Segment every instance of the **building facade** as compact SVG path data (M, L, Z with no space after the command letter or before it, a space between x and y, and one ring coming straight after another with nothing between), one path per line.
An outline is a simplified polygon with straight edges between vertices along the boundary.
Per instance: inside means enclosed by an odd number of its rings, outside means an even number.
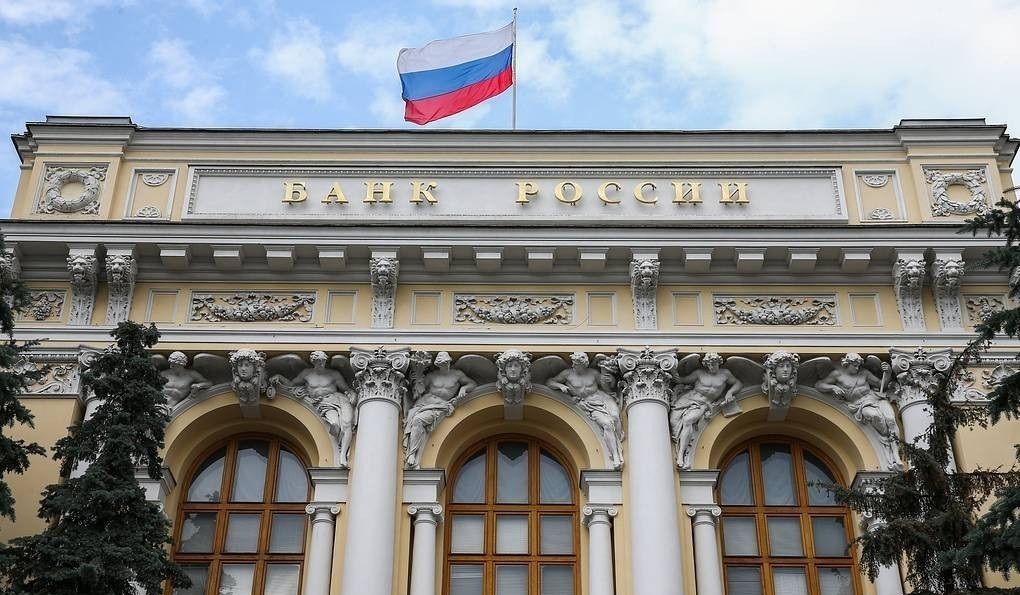
M22 365L50 370L22 397L36 416L36 429L15 431L49 446L98 404L79 392L79 372L119 320L154 322L163 333L154 361L164 372L170 415L162 481L138 478L174 523L173 556L196 582L189 594L356 595L751 595L758 594L901 595L901 569L885 567L874 582L860 574L848 542L882 520L858 518L815 482L857 485L903 466L894 438L917 439L929 425L925 380L940 376L984 315L1008 304L1009 274L976 267L982 253L999 241L955 233L962 220L987 209L1012 186L1010 165L1020 143L984 120L908 120L886 130L750 132L453 132L145 128L125 118L50 117L14 137L22 172L10 220L3 221L5 271L28 284L33 303L18 321L18 338L43 341ZM1004 423L960 434L953 453L958 468L1011 466L1020 423ZM2 528L4 538L38 532L44 523L30 514L44 485L60 480L55 462L36 457L27 475L11 480L21 514ZM976 408L999 377L1014 370L1018 345L1006 340L967 373L955 398Z

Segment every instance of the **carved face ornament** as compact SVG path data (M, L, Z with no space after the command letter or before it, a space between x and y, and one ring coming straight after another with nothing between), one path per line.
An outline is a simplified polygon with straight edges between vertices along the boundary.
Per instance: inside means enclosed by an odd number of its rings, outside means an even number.
M91 268L86 258L73 258L70 262L70 273L72 278L72 282L78 284L84 283L90 281L90 274Z
M572 362L575 366L579 366L588 367L590 361L586 353L582 352L573 352L570 357Z
M658 268L655 262L648 260L644 260L636 264L636 275L639 287L646 289L650 289L656 285L658 274Z
M238 377L244 381L250 381L254 379L255 369L254 362L246 358L240 360L237 364L236 368Z
M169 356L168 361L171 367L182 367L186 366L188 362L187 357L184 353L179 351L175 351Z
M520 381L523 375L523 363L516 359L509 360L505 367L505 375L508 380L512 382L516 382Z
M315 351L310 354L310 361L314 367L323 367L327 361L327 355L322 351Z
M909 287L914 288L920 287L922 283L924 274L924 268L920 261L915 260L911 260L904 263L903 272L904 280Z
M775 378L780 382L785 383L791 381L793 374L793 363L787 359L777 364L775 370Z

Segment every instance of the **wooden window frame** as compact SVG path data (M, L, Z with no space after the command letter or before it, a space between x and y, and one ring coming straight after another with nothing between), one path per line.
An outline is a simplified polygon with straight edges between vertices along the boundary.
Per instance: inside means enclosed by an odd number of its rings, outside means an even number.
M573 567L573 594L580 595L580 539L578 509L579 494L575 471L567 458L556 448L543 441L527 435L503 434L477 442L460 456L452 467L451 480L447 489L446 518L444 525L445 556L442 595L450 595L451 567L455 565L481 565L483 569L483 595L496 594L495 572L498 565L528 565L528 594L539 595L541 585L541 567L548 565L569 565ZM528 462L529 502L522 504L496 503L498 452L498 445L505 442L522 442L528 444ZM529 519L528 554L496 554L496 517L502 514L528 515ZM541 453L544 449L566 472L570 484L571 502L566 504L541 504L540 499L540 477ZM483 503L453 503L453 496L462 466L482 450L486 451L485 470L485 494ZM458 514L479 514L484 516L483 554L451 553L453 516ZM568 555L540 554L541 536L540 518L542 514L569 516L571 521L573 554Z
M838 517L843 519L846 540L849 545L854 537L851 512L848 507L839 505L809 505L809 495L803 455L806 451L823 463L839 484L845 486L845 482L830 458L804 441L786 436L759 436L742 443L730 451L721 464L720 480L715 489L722 513L718 537L721 546L724 588L728 594L728 570L730 566L758 567L761 573L762 595L786 595L775 591L772 576L772 568L795 567L804 568L808 595L821 595L818 568L840 567L849 569L854 595L862 594L856 551L851 547L848 555L839 557L818 557L814 555L812 517ZM790 448L792 472L797 505L765 505L760 447L766 444L783 444ZM748 452L752 499L752 505L723 504L721 496L721 478L734 458ZM767 521L768 517L799 517L801 525L802 556L775 556L770 553ZM750 517L755 519L758 556L738 556L726 555L722 525L727 518Z
M311 482L305 471L308 490L303 502L275 502L281 448L285 449L299 460L306 469L308 464L300 449L274 436L255 434L244 434L231 437L208 449L192 463L187 475L188 480L183 486L177 515L174 521L172 560L181 566L206 565L208 569L205 595L215 595L218 591L222 564L255 564L252 593L264 594L266 570L270 564L298 565L298 594L303 587L304 561L308 535L306 506L311 493ZM268 456L262 502L230 502L240 442L261 441L268 443ZM198 512L215 512L217 516L212 549L212 553L179 552L180 534L186 514ZM228 519L231 513L260 513L259 536L255 553L229 553L224 551ZM199 468L221 449L225 451L219 502L187 502L188 494ZM304 519L299 553L269 553L273 513L298 514ZM167 584L166 595L173 595L175 589Z

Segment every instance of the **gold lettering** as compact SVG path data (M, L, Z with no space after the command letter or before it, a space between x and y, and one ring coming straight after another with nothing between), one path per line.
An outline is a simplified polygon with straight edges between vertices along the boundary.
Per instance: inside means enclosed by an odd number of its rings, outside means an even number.
M320 202L328 204L332 203L339 204L347 204L348 200L338 182L333 185L327 195Z
M285 203L293 203L302 202L307 199L307 190L305 186L305 182L295 181L286 181L284 194L282 200Z
M645 181L640 183L635 186L634 193L635 198L640 202L647 204L656 204L658 199L654 194L650 197L645 196L644 189L649 186L653 192L657 188L654 183Z
M534 182L528 181L519 182L521 181L515 183L518 189L518 195L516 203L529 203L529 196L536 196L539 190L537 185Z
M621 186L615 182L606 182L601 184L598 190L598 196L605 204L620 204L621 201L617 198L609 198L606 193L607 189L611 187L617 192L621 190Z
M678 181L680 182L673 181L672 183L675 192L674 203L687 203L691 204L702 203L700 192L702 184L700 182Z
M720 203L727 204L748 204L749 200L747 192L748 183L723 182L719 182L721 193Z
M423 198L429 205L436 204L437 200L431 192L437 188L437 182L430 182L412 181L412 197L410 200L411 203L420 204Z
M554 196L561 202L569 204L575 204L582 198L582 190L580 185L572 181L562 181L555 187ZM569 198L565 196L564 191L568 185L571 189L573 195Z
M371 181L369 182L363 182L366 188L365 203L392 203L390 192L393 182L384 181L380 182ZM376 195L380 195L377 200Z

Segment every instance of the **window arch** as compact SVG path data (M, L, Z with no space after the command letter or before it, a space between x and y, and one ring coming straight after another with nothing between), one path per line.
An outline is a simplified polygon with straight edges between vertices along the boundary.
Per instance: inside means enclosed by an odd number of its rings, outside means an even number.
M725 580L728 595L859 595L860 587L855 562L848 547L852 534L850 510L836 502L832 494L823 488L810 484L814 482L846 485L827 458L803 442L785 437L763 437L743 444L727 457L720 476L716 497L722 508L721 530Z
M447 521L445 525L446 558L443 595L574 595L579 590L577 557L578 543L577 491L573 473L560 454L550 446L525 436L498 436L479 443L467 451L453 467L451 486L447 491Z
M199 460L188 476L175 524L173 557L183 568L194 584L190 589L177 589L173 595L297 595L300 591L305 544L306 520L305 506L308 500L310 486L304 462L295 449L275 438L263 436L234 437L214 448Z

